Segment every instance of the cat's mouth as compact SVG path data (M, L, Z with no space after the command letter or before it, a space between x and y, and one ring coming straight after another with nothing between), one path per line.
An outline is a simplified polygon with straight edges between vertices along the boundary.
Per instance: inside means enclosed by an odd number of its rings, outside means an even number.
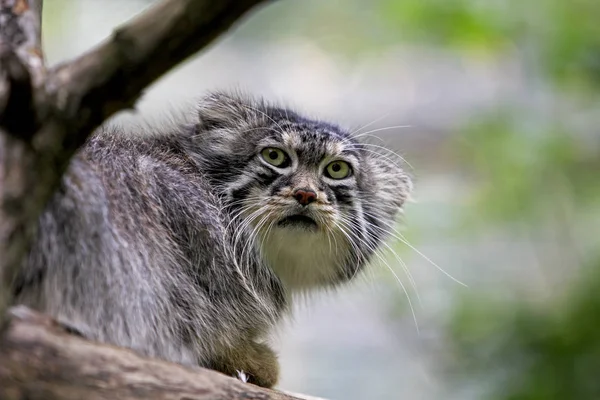
M312 218L308 216L304 215L296 214L297 215L292 215L285 217L278 222L278 225L284 227L293 227L314 230L318 228L317 222Z

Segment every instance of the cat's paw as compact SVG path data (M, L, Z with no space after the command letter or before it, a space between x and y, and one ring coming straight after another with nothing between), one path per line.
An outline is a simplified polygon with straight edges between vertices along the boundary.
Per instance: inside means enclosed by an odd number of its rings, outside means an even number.
M248 342L237 346L233 349L229 349L213 362L213 369L234 377L244 382L250 383L267 388L271 388L277 383L279 375L279 365L275 352L265 344L252 342Z
M245 383L248 382L249 378L247 374L244 371L238 370L236 371L236 375L233 376Z

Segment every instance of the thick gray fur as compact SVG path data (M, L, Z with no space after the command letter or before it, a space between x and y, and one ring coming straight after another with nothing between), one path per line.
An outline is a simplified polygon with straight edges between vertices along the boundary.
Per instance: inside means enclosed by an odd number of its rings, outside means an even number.
M410 179L389 155L362 145L347 132L332 124L305 118L289 110L270 106L262 101L232 94L212 93L200 103L197 124L177 126L167 132L146 133L138 136L104 128L93 136L72 161L60 188L40 218L37 238L16 285L17 301L54 316L90 338L134 349L140 353L188 365L210 366L223 350L264 338L287 310L293 292L337 285L354 277L380 246L410 191ZM328 229L322 240L313 241L315 233L301 227L278 227L277 220L300 209L307 210ZM353 165L353 176L342 183L322 177L323 160L338 158L337 151ZM266 164L259 154L262 147L276 145L291 156L290 166L285 172ZM324 210L320 216L319 203L304 209L290 197L291 189L308 185L317 192Z

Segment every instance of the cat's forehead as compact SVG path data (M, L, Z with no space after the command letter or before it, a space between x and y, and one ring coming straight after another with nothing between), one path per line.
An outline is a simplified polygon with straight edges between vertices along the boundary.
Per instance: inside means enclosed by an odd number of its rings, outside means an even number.
M277 140L281 142L286 148L293 149L299 157L304 159L309 162L318 162L324 158L330 156L335 156L347 153L353 153L356 148L354 140L345 132L336 126L316 121L304 120L302 121L280 121L275 128L270 132L276 132Z
M281 141L288 147L298 150L317 150L324 151L328 153L337 153L342 151L344 147L344 142L336 138L325 131L292 129L290 130L281 131Z

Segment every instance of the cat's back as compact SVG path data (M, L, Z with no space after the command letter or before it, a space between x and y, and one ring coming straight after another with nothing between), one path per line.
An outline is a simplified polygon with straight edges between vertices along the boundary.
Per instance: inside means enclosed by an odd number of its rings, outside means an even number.
M187 157L176 137L132 137L115 130L97 132L73 159L58 189L40 219L39 229L26 265L18 279L16 292L18 301L67 321L87 334L85 326L100 327L90 336L136 349L136 343L143 343L145 353L185 362L187 356L167 341L175 327L180 310L174 308L174 297L181 291L193 294L198 290L189 278L192 274L201 276L208 254L207 249L212 249L212 258L226 255L225 251L219 252L224 224L217 197L212 194L200 171Z
M172 133L152 134L152 132L137 134L126 134L115 129L98 132L84 147L78 158L92 168L100 180L114 217L130 219L136 216L149 218L154 222L170 227L192 224L205 225L219 229L223 215L219 212L221 207L219 199L198 167L185 151L184 144L187 137L179 131ZM191 213L200 218L193 221L187 219ZM140 220L137 224L151 221Z

